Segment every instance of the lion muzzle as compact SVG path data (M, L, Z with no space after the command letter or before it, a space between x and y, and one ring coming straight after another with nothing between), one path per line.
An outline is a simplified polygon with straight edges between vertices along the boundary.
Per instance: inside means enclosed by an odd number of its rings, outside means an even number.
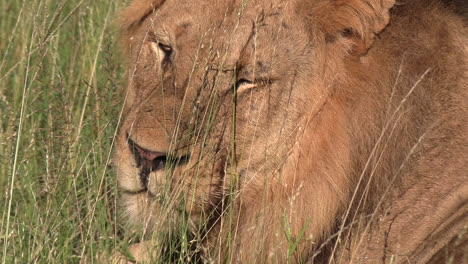
M137 144L129 138L128 143L130 150L134 156L137 166L141 169L140 174L140 179L143 185L147 188L148 184L149 174L154 171L165 170L167 157L166 153L148 150L143 148Z

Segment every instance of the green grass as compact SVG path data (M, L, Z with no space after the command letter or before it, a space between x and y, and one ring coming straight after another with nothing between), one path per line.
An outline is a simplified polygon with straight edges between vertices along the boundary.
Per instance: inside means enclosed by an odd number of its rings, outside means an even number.
M115 174L111 165L114 137L118 126L125 84L121 62L117 53L116 10L124 5L124 1L90 1L38 0L26 1L0 0L0 113L2 118L0 130L0 201L2 210L0 222L0 263L78 263L83 260L92 264L101 252L111 252L123 239L116 207Z

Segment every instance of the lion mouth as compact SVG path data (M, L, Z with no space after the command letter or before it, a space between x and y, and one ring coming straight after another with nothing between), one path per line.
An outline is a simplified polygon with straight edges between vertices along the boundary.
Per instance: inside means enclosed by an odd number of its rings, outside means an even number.
M153 172L163 172L167 173L169 168L173 169L176 167L186 165L190 159L190 155L184 155L180 156L170 155L166 153L162 152L152 151L144 148L140 146L133 140L128 136L127 140L130 151L133 155L137 166L140 170L139 177L143 186L147 189L150 175Z
M166 153L160 152L151 151L141 147L137 144L128 136L128 144L130 151L133 155L136 162L137 166L140 170L140 179L144 187L147 187L150 173L154 171L160 171L165 170L167 161Z

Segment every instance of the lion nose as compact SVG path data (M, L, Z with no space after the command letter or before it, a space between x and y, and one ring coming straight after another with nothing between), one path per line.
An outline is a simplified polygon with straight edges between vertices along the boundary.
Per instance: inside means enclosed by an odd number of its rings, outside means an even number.
M145 149L137 144L128 137L128 142L130 149L134 156L138 168L141 168L140 177L141 183L142 181L143 186L147 187L148 183L149 174L154 171L161 170L165 169L166 163L167 158L166 153L162 152L152 151Z

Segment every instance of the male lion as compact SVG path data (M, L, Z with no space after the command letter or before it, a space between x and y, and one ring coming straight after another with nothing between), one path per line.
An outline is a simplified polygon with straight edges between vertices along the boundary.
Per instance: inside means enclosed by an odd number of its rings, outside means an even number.
M124 213L133 229L143 231L142 241L130 247L130 252L137 261L228 263L468 263L468 28L459 2L408 0L396 3L392 0L196 0L134 0L122 15L124 49L129 60L129 84L115 160Z

